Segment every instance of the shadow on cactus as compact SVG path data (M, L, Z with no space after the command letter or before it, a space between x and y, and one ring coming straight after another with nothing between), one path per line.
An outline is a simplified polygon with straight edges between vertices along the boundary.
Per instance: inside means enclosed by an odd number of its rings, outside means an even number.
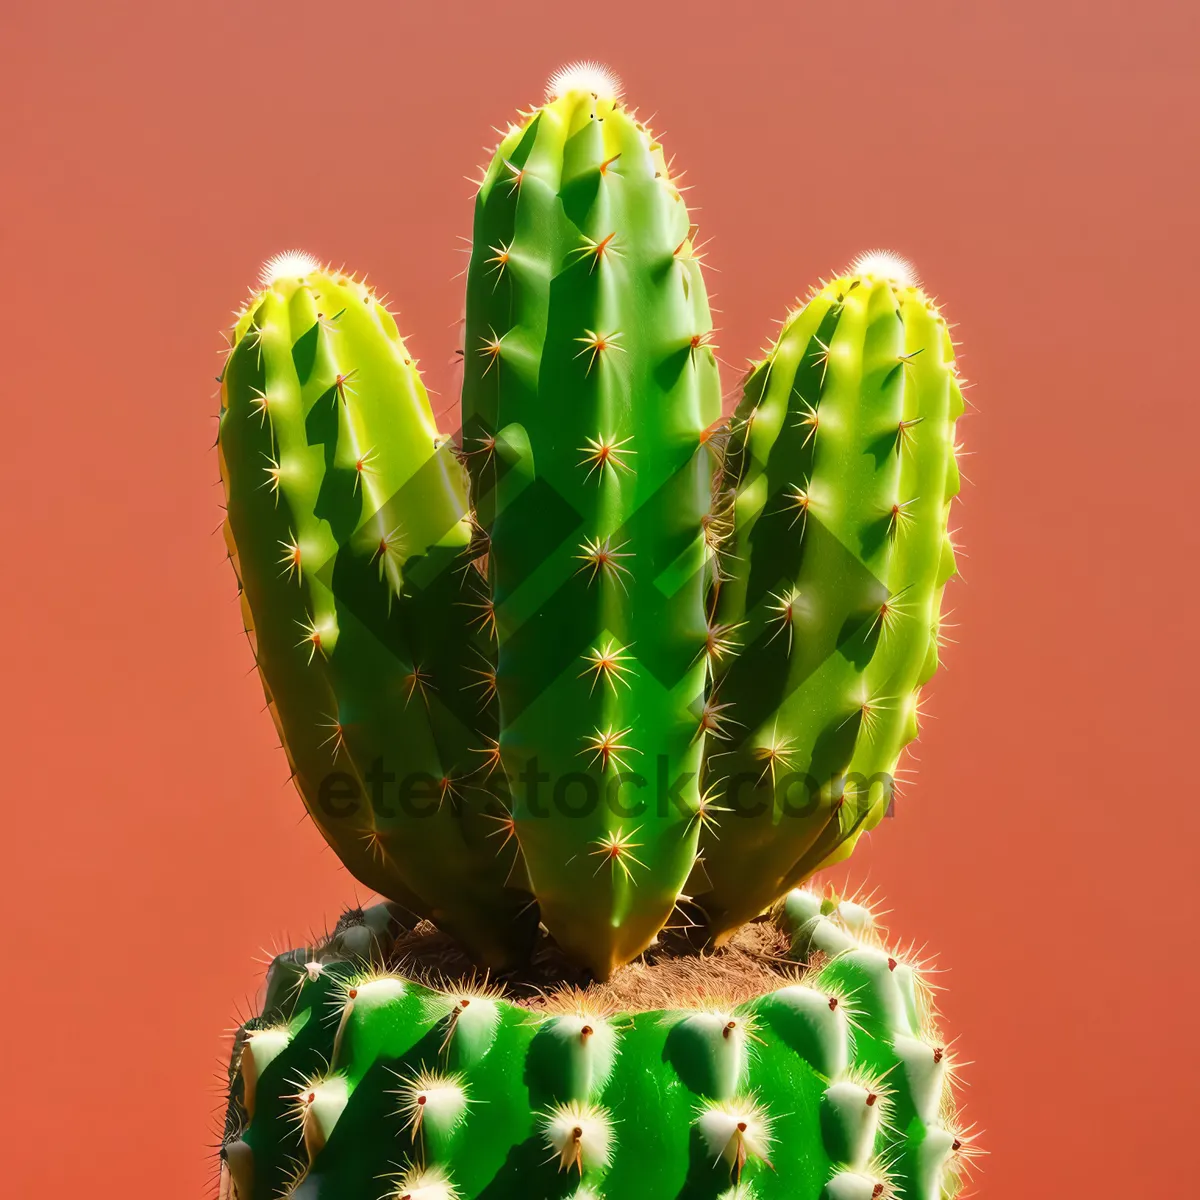
M901 751L916 736L920 690L936 669L941 589L955 569L946 516L958 484L953 428L962 406L947 325L903 261L868 254L790 313L726 422L696 232L661 146L602 70L589 67L556 75L546 100L505 133L479 185L467 286L461 435L438 429L419 372L390 314L365 282L295 253L272 260L237 323L223 381L219 452L227 499L226 531L249 635L273 715L308 813L353 874L412 916L431 920L488 969L520 970L543 940L601 981L682 925L696 947L718 945L822 867L842 859L887 810Z

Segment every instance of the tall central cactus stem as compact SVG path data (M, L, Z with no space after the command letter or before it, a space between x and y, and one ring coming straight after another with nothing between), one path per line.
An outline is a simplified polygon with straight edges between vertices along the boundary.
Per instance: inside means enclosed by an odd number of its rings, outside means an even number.
M468 287L463 400L464 443L479 526L489 536L503 763L513 792L513 826L544 923L563 948L601 977L646 948L669 915L693 866L702 812L698 786L706 647L704 517L709 508L714 463L706 432L720 417L720 391L706 295L692 247L690 219L656 140L621 104L610 80L574 77L502 139L478 196Z

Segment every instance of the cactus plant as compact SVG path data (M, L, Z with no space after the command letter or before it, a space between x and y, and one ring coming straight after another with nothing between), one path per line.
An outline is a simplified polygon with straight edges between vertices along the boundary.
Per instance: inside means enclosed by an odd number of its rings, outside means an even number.
M387 914L353 914L339 932L374 919L377 959L370 964L330 942L282 956L271 965L264 1013L238 1032L231 1064L229 1110L221 1156L225 1200L410 1197L434 1200L483 1196L740 1196L859 1200L895 1195L921 1200L955 1196L972 1147L955 1114L953 1056L944 1045L920 967L886 944L868 906L799 889L789 895L752 949L718 951L703 972L673 973L671 961L634 968L634 992L654 1005L615 1012L603 988L509 999L495 986L469 976L423 984L392 969L401 947L378 940ZM763 938L771 936L805 967L763 965Z
M718 373L693 225L659 142L626 108L610 75L587 65L555 76L545 101L504 134L480 185L467 287L460 456L436 427L417 371L388 314L364 283L291 256L273 264L237 323L224 379L219 444L228 500L227 530L257 663L300 791L316 824L358 878L409 912L433 920L486 965L509 966L529 956L538 920L565 953L602 980L681 920L717 943L819 867L844 855L884 811L878 788L915 730L916 695L934 668L940 591L953 567L945 515L956 486L952 433L960 402L945 321L891 260L869 259L815 294L754 372L730 428L721 428ZM817 780L799 814L790 811L792 777Z
M732 533L723 550L729 564L715 587L714 626L739 645L717 675L713 702L727 722L725 742L708 759L715 802L739 817L703 831L703 871L692 888L714 934L724 936L816 870L848 854L858 836L878 822L891 798L899 754L916 735L919 691L936 670L941 590L956 568L946 518L959 484L953 429L963 407L947 324L917 285L910 265L890 254L867 254L788 317L775 344L750 373L734 419L727 461Z

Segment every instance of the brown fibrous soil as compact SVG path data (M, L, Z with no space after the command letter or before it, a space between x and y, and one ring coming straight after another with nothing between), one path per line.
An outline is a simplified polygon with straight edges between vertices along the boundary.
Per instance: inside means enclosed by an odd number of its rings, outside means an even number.
M719 949L698 950L683 936L664 934L659 944L603 981L593 980L570 963L547 938L540 943L529 966L520 972L489 976L477 969L454 942L425 921L399 933L385 967L443 991L489 989L513 1003L538 1011L586 1011L598 1014L684 1008L730 1008L800 978L801 968L787 956L790 947L787 934L770 918L761 918L742 927Z

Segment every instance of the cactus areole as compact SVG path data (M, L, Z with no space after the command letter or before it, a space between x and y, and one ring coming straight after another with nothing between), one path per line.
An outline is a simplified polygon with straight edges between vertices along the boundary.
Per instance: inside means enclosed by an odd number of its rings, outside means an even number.
M544 943L600 981L683 925L695 946L717 946L820 868L843 858L888 809L901 754L917 732L920 691L937 667L941 592L955 565L946 519L958 485L954 430L963 404L947 325L904 261L883 252L865 255L790 311L726 420L697 234L669 158L605 69L584 63L556 74L543 101L504 132L479 185L466 290L460 433L437 425L415 361L388 310L364 280L294 251L271 260L236 322L223 379L218 451L227 500L226 534L254 656L295 783L315 824L352 873L411 917L430 920L485 969L519 970Z

